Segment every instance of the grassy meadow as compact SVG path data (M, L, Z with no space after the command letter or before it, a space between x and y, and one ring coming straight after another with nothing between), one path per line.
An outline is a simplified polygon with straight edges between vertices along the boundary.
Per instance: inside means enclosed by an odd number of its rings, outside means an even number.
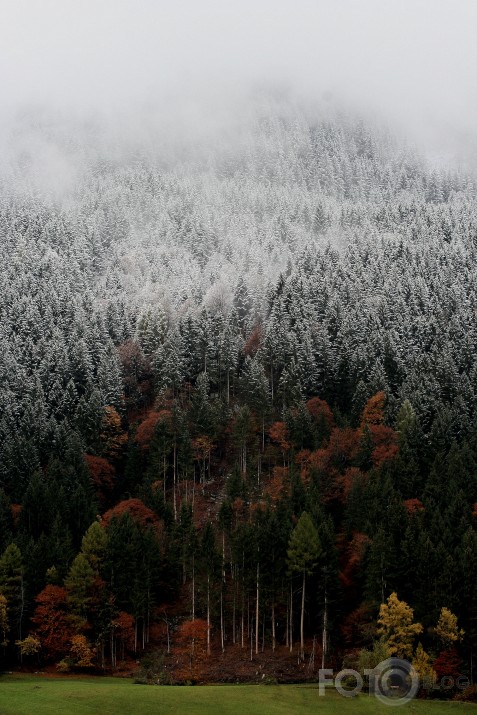
M108 678L75 679L34 676L14 675L0 677L0 715L153 715L157 714L180 715L287 715L295 714L300 715L390 715L389 707L364 694L347 700L331 689L320 699L316 685L244 686L143 686L134 684L131 680ZM457 703L414 701L396 710L404 715L440 715L477 713L477 706Z

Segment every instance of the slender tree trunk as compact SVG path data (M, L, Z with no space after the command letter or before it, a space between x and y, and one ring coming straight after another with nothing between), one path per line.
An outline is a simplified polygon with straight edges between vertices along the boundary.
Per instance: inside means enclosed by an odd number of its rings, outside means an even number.
M274 652L276 648L276 634L275 613L275 602L273 601L271 613L272 625L272 651Z
M210 576L208 573L207 578L207 655L210 656Z
M244 620L245 604L245 595L244 572L245 567L244 564L244 551L242 555L243 556L242 565L242 596L241 619L241 644L242 650L244 647L244 630L245 624Z
M176 496L177 480L177 447L174 441L173 458L173 503L174 517L174 521L177 521L177 500Z
M224 642L225 638L224 629L224 619L223 596L223 581L221 583L220 604L220 608L221 630L221 649L223 653L224 651Z
M302 660L304 660L304 621L305 599L305 593L306 577L305 572L303 573L302 592L301 610L300 629L300 647L301 653L300 655Z
M259 564L257 564L256 581L256 607L255 630L255 651L257 655L259 651Z
M193 555L192 562L192 620L195 620L195 562L194 557Z
M226 577L225 568L225 533L226 532L222 531L222 556L221 579L220 608L221 610L221 648L224 653L224 643L225 639L224 630L224 595L225 575Z
M293 650L293 584L294 583L290 582L290 654Z
M233 630L232 641L235 646L236 642L236 607L237 585L235 575L235 566L234 571L232 578L233 597L232 610L232 628Z
M289 646L289 634L290 630L289 621L289 600L287 597L287 601L286 622L286 640L285 644L288 649Z
M290 652L294 651L293 650L293 586L291 581L290 588L290 633L289 644Z
M323 619L322 649L322 669L326 668L325 667L325 658L327 651L328 643L327 645L328 635L328 608L327 595L327 591L325 588L325 599Z

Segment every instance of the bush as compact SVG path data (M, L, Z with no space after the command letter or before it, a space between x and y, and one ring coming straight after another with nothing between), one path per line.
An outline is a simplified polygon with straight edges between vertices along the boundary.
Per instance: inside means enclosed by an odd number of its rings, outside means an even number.
M477 702L477 684L472 684L467 686L464 690L459 692L455 695L454 700L458 701L467 702Z
M134 682L137 684L149 684L166 685L173 684L172 676L165 668L164 662L165 660L165 654L161 651L153 651L143 657L140 663L140 668L136 672Z

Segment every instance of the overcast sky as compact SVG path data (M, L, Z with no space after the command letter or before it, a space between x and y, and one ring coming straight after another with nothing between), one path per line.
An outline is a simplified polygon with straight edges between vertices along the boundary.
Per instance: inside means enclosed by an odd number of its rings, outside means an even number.
M125 108L143 112L144 102L165 106L172 95L218 107L250 87L281 84L312 99L329 90L341 100L361 103L364 107L378 111L420 133L471 144L477 141L477 0L215 0L0 0L0 70L1 106L5 114L31 103L90 110Z

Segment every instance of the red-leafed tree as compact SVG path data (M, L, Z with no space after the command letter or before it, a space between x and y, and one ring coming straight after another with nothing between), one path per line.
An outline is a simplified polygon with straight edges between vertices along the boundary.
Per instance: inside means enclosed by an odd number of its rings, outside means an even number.
M359 447L359 437L356 431L350 428L333 428L327 448L329 456L329 463L335 468L341 471L350 466L352 461L356 455Z
M392 460L397 455L398 449L398 435L393 429L382 424L376 424L369 427L371 433L373 446L372 456L373 466L378 467L386 461Z
M256 354L260 347L262 342L262 328L260 325L256 325L248 337L245 343L243 350L244 355L252 357Z
M433 667L439 679L446 677L458 678L461 674L460 669L462 665L462 660L456 648L454 647L441 652L433 663Z
M272 504L274 504L289 493L289 469L285 467L279 467L277 466L273 468L272 477L268 480L264 490L264 495L269 496Z
M384 391L380 391L368 399L361 416L360 425L363 428L366 424L371 425L376 425L384 423L384 407L386 399L386 395Z
M416 498L412 498L404 501L404 505L406 509L408 514L412 514L417 513L424 510L424 506L420 500Z
M191 680L197 682L203 678L206 672L207 650L207 635L209 627L206 620L196 618L185 621L180 625L177 631L173 650L177 658L178 665L177 674L181 679Z
M157 530L160 523L155 513L145 505L140 499L132 498L133 499L124 500L120 502L114 507L106 512L105 513L102 518L102 523L104 526L108 526L114 516L120 517L123 513L128 512L133 520L137 521L141 526L146 527L149 525L155 526Z
M134 650L135 638L135 633L134 620L133 616L121 610L112 621L111 661L114 668L117 664L118 650L120 659L124 661L126 652Z
M55 585L47 585L38 595L36 599L37 605L32 620L36 627L35 632L40 640L43 654L49 659L57 660L68 652L72 637L85 625L80 619L76 619L68 613L68 597L66 589Z
M85 454L84 458L87 464L89 471L91 480L97 496L102 504L108 499L114 487L115 473L114 467L104 458L92 455Z
M329 438L330 433L334 426L334 421L333 414L327 402L317 397L309 399L306 405L308 411L312 418L318 442L318 445L320 445Z
M157 425L161 419L165 417L164 412L165 412L170 416L169 411L163 411L159 412L152 409L147 415L147 416L139 425L136 431L135 440L143 450L149 449L152 440L154 436Z
M291 448L291 444L289 435L288 430L285 423L281 421L276 421L278 422L273 423L269 429L268 433L272 441L279 445L282 452L283 458L283 464L285 467L286 461L286 456Z

